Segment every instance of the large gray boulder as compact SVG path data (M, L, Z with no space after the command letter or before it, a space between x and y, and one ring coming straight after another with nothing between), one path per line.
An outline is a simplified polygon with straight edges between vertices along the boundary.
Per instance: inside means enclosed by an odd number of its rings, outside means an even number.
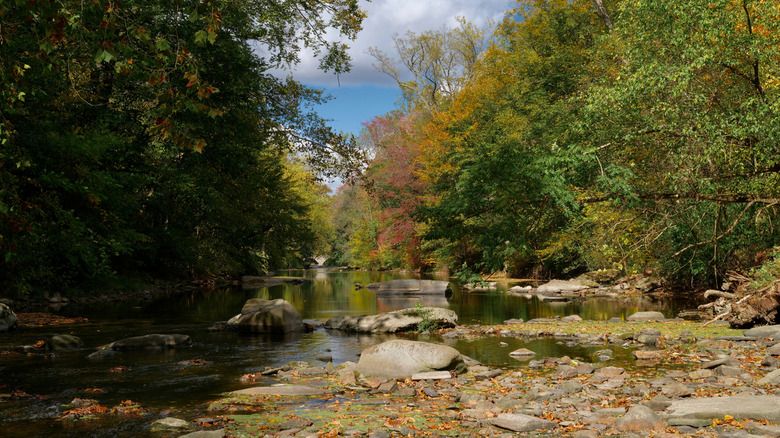
M375 290L378 296L385 295L426 295L430 294L437 295L446 295L452 293L450 285L448 281L407 279L393 280L385 282L368 284L367 288L371 290Z
M227 322L228 326L235 327L239 332L254 333L288 333L305 331L301 315L290 303L283 299L267 300L254 298L247 301L244 305L240 314L232 318Z
M464 359L458 351L451 347L443 345L404 340L392 340L364 349L361 355L356 370L367 376L383 377L392 379L399 378L406 378L418 373L437 371L453 371L459 374L465 372L467 368Z
M448 328L457 326L458 316L454 311L436 307L423 307L406 309L376 315L335 317L328 320L325 324L326 328L359 333L391 333L420 330L421 324L427 328Z
M667 410L671 417L678 417L703 419L722 418L726 415L730 415L737 419L767 420L774 423L780 423L780 396L765 395L757 396L734 396L703 398L693 398L673 401Z
M9 306L4 303L0 303L0 332L7 331L15 328L18 324L18 319L15 313L11 310Z

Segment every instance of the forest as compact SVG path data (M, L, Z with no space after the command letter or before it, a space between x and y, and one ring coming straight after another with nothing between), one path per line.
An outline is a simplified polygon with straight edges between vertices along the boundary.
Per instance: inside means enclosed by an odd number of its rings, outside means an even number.
M372 49L376 68L396 79L402 96L395 111L368 120L359 136L335 132L313 108L329 99L322 91L272 74L273 68L297 64L302 48L314 48L323 70L337 74L349 71L348 41L355 39L365 15L355 0L189 0L61 1L13 0L0 4L0 290L19 297L70 287L82 290L161 278L201 279L259 273L308 264L315 255L331 255L327 263L365 268L452 272L464 281L495 274L526 278L566 277L588 270L613 269L629 275L650 270L660 272L670 284L690 288L718 286L732 272L748 273L759 282L780 276L780 235L775 229L780 201L780 9L770 0L520 0L502 22L480 27L461 19L458 26L395 36L395 54ZM322 181L336 175L347 183L331 196Z
M395 78L404 95L397 111L368 121L360 139L372 159L367 169L335 195L332 209L337 237L333 262L364 267L447 270L467 282L490 274L526 278L568 278L589 270L617 270L627 276L650 271L660 273L671 288L716 288L736 272L748 275L761 287L778 278L778 233L780 118L780 12L775 2L740 0L656 0L531 0L519 2L495 28L479 28L463 20L457 27L395 37L396 54L373 50L377 68Z

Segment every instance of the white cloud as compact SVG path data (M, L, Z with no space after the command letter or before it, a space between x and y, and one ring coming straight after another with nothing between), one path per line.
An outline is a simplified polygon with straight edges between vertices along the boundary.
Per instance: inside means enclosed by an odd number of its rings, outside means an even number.
M363 29L358 35L357 39L350 44L350 54L353 60L353 67L351 72L337 79L333 74L326 74L317 69L318 61L308 53L303 53L301 62L292 73L299 82L325 87L334 87L340 82L341 86L378 85L395 85L392 79L374 69L372 65L374 60L367 52L370 47L376 47L390 55L394 55L393 35L398 34L402 35L409 31L417 33L446 26L455 27L457 17L464 17L469 21L478 25L483 25L489 20L498 21L503 17L505 12L517 3L513 0L375 0L370 2L361 0L361 7L368 15L363 24Z

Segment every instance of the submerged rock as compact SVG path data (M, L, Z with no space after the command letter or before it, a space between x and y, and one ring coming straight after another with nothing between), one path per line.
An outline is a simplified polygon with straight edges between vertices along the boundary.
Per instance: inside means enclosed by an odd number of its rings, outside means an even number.
M48 338L45 345L48 350L60 351L61 350L71 350L78 349L84 347L82 340L78 337L71 335L55 334Z
M444 345L404 340L393 340L364 349L357 366L357 371L367 376L371 376L391 378L406 378L419 373L435 371L453 371L459 374L465 372L467 367L461 354L453 348Z
M435 307L423 307L406 309L376 315L335 317L328 320L325 324L325 328L334 329L350 332L363 333L392 333L418 330L421 325L426 325L430 328L448 328L457 326L458 316L453 310Z
M282 333L301 332L305 330L301 315L294 306L285 300L281 299L271 300L267 300L255 298L247 301L244 305L240 314L230 319L227 323L228 326L234 326L239 332L254 333Z
M87 356L90 358L98 358L116 353L122 351L127 351L151 349L169 349L188 346L192 346L192 340L190 336L181 334L152 334L148 335L133 337L120 340L98 347L97 351Z

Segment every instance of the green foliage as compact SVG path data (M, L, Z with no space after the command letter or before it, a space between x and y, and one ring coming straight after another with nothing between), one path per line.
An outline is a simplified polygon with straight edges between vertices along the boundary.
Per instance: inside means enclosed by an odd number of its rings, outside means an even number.
M324 38L331 28L344 38L354 38L363 17L356 0L271 2L266 0L161 2L157 0L133 0L126 2L5 2L0 5L0 258L5 262L0 274L0 286L14 295L90 283L118 275L199 276L256 272L288 265L322 250L327 237L318 234L325 195L307 174L351 173L360 157L352 139L332 131L309 107L324 100L321 93L290 80L278 80L267 72L272 67L296 63L301 46L312 46L323 56L323 68L342 73L349 64L342 44ZM306 165L292 171L286 159L291 154L306 158ZM264 57L255 49L258 42L266 48Z

